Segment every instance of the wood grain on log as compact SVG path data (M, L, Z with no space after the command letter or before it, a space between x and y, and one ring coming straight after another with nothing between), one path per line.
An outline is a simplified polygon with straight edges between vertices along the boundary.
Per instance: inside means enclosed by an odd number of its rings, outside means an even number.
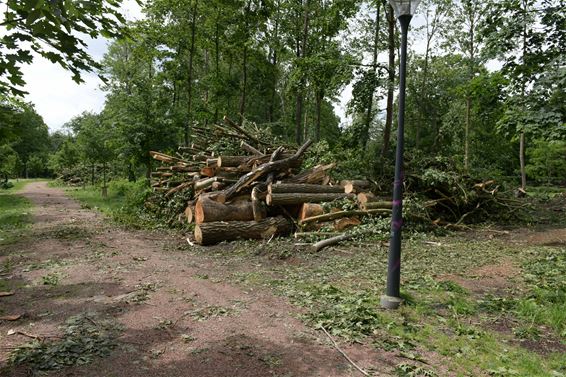
M344 180L340 182L340 186L344 187L344 191L347 193L357 193L366 190L370 187L371 183L369 181L365 180Z
M323 207L319 204L315 203L303 203L300 210L298 218L300 220L311 217L321 215L324 213Z

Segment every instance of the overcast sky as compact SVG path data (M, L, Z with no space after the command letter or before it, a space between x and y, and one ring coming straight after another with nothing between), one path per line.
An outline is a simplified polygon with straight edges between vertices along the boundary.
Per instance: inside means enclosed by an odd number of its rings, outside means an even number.
M36 109L52 131L59 129L73 117L80 114L84 111L91 111L98 112L103 109L105 95L99 88L102 83L96 74L83 74L84 83L78 84L73 81L69 72L41 57L35 56L32 64L23 67L24 77L26 83L25 90L29 93L25 99L35 104ZM101 38L96 40L87 39L89 53L97 60L101 59L106 51L108 40ZM134 0L126 0L123 8L123 12L129 20L141 18L141 9Z

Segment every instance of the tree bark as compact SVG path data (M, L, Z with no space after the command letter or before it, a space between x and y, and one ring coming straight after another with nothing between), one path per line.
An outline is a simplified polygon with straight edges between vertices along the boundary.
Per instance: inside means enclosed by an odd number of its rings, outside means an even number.
M375 85L372 85L368 98L364 129L362 135L362 145L364 150L366 150L369 137L369 131L371 127L371 122L373 118L373 98L375 90ZM377 1L376 17L375 22L376 24L375 29L373 50L372 67L374 77L377 78L378 48L379 41L380 21L380 17L381 3Z
M198 9L198 0L196 0L194 5L192 14L191 31L191 42L189 58L188 67L188 80L187 89L188 93L187 104L187 123L185 127L185 131L184 138L185 146L189 146L189 134L192 121L192 93L193 71L193 65L195 49L196 22L197 13Z
M352 198L355 196L350 194L342 193L274 193L272 194L268 194L266 200L267 204L271 206L282 205L291 205L307 203L312 203L329 202L340 199L347 198Z
M308 170L302 172L286 180L285 179L285 183L300 183L317 184L321 184L327 176L326 172L336 166L336 163L332 163L327 165L318 165Z
M301 225L313 222L321 222L333 220L345 217L356 216L381 215L390 215L392 210L384 209L375 209L373 210L364 211L360 210L355 210L334 212L311 217L300 220L299 223Z
M356 193L360 192L369 188L371 184L369 181L365 180L341 180L340 184L344 189L345 194L346 193Z
M282 183L277 184L272 184L268 186L268 194L278 193L276 194L283 193L344 193L343 187L339 186L334 186L311 184L304 184Z
M229 204L225 204L219 203L206 197L201 196L197 201L195 205L195 220L197 224L219 221L249 221L254 220L253 208L251 202L240 202Z
M268 239L274 236L283 235L287 235L291 233L293 229L293 225L291 221L281 216L277 216L259 221L247 221L215 222L198 224L195 228L195 238L197 243L203 245L210 245L225 241L232 241L238 239Z

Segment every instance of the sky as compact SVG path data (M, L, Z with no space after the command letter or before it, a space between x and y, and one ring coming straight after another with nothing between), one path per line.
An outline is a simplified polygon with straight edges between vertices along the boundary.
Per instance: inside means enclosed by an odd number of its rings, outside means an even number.
M22 67L26 83L24 90L29 93L24 99L35 104L37 112L41 115L51 131L58 130L73 117L85 111L100 112L104 106L105 94L100 89L101 81L95 73L83 73L83 83L78 84L71 79L71 74L59 66L39 56L35 56L32 64ZM88 51L96 60L100 60L107 50L108 40L101 38L96 40L87 38ZM126 0L123 9L123 13L129 21L142 17L141 9L135 0Z

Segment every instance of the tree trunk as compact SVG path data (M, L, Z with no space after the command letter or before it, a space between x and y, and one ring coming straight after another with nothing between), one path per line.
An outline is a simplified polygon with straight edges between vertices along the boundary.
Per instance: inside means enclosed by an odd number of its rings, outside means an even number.
M344 193L344 188L340 186L334 186L311 184L303 184L283 183L278 184L272 184L268 186L268 194L281 193Z
M326 172L336 166L336 163L332 163L327 165L318 165L308 170L302 172L290 178L285 180L285 183L298 183L319 184L323 183L328 176Z
M471 105L471 98L468 96L466 99L466 109L465 130L464 153L464 169L467 173L468 172L469 166L469 135L470 127Z
M185 146L189 146L189 134L191 126L192 120L192 94L193 72L193 65L195 49L196 20L198 8L198 0L196 0L193 9L192 13L191 34L191 41L189 57L188 68L187 99L187 123L185 126L184 140Z
M267 215L267 210L263 201L265 197L265 192L262 192L258 186L255 186L252 190L251 196L251 200L253 213L253 217L254 221L259 221L265 219Z
M390 215L392 210L384 209L374 209L366 211L359 210L355 210L334 212L311 217L300 220L299 223L301 225L313 222L320 222L329 221L345 217L356 216L379 215Z
M520 163L521 185L521 189L526 192L526 184L527 184L526 180L525 159L525 134L523 130L520 134L520 151L519 149L520 157Z
M340 182L340 186L344 188L344 192L347 193L357 193L366 190L370 188L371 184L369 181L365 180L343 180Z
M366 114L365 125L361 136L362 138L361 142L364 150L367 150L367 145L369 138L369 131L371 127L371 122L373 118L373 98L375 89L375 85L372 85L370 92L368 95L368 100ZM378 48L379 39L380 23L380 15L381 3L377 2L376 17L375 23L376 23L375 29L373 50L372 67L374 77L377 78Z
M316 114L315 135L315 141L320 141L321 125L321 110L323 98L323 94L322 90L318 90L316 94Z
M231 204L225 204L219 203L206 197L201 196L197 201L195 205L195 220L197 224L219 221L249 221L254 220L253 208L251 202L239 202Z
M302 121L303 112L304 92L305 79L303 76L300 81L299 87L297 91L296 102L295 123L296 121L296 140L297 144L302 144L303 138L304 129ZM297 50L297 56L304 60L307 54L307 45L309 25L309 0L305 0L303 12L303 30L302 37L301 48Z
M195 236L196 242L202 245L210 245L225 241L232 241L238 239L268 239L273 236L290 234L293 229L293 225L291 221L281 216L277 216L259 221L242 221L220 222L215 222L198 224L195 228Z
M380 201L377 201L373 202L367 202L361 205L361 209L366 211L376 209L391 209L392 207L392 202Z
M381 153L381 158L386 157L389 152L391 133L393 118L393 103L395 79L395 19L393 10L391 6L388 6L387 16L388 26L388 49L389 53L388 70L388 89L387 94L386 117L385 128L384 126L383 143Z
M266 203L271 206L282 205L291 205L307 203L312 203L329 202L340 199L347 198L353 198L354 195L343 193L277 193L267 194Z
M303 203L300 210L298 218L300 220L311 217L321 215L324 213L323 207L319 204L315 203Z

